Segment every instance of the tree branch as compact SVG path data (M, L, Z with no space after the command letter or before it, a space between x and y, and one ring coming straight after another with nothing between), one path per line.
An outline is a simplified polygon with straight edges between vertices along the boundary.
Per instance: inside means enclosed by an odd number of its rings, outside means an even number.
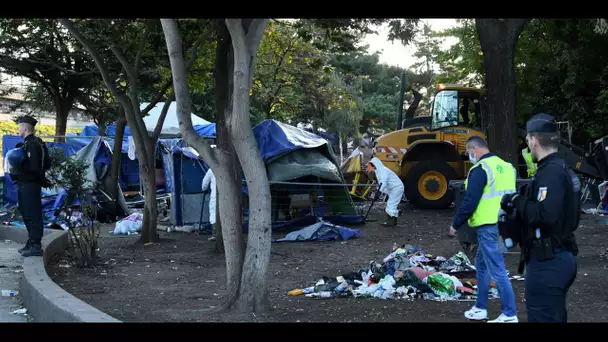
M164 95L171 85L171 79L170 79L166 81L165 82L161 88L161 89L154 99L140 112L144 116L148 114L150 110L154 108L158 102L162 99Z
M171 92L166 100L154 130L153 132L152 139L155 140L159 137L163 127L165 119L171 104L175 99L175 93Z
M143 116L147 115L151 109L155 107L157 103L161 100L166 92L172 84L172 78L169 78L163 85L160 91L157 95L141 112ZM202 42L208 39L210 35L209 31L206 35L202 35L193 45L191 49L191 55L189 60L186 65L186 70L189 70L194 63L197 57L198 48ZM181 41L180 43L180 49L181 47ZM162 19L161 24L162 26ZM164 31L164 25L163 28Z
M186 71L178 27L174 19L161 19L161 23L165 37L170 61L175 95L177 99L177 112L180 128L185 140L195 148L202 156L205 161L213 168L217 166L217 160L209 144L195 132L191 121L192 106L187 82Z
M139 46L135 60L134 71L135 74L139 74L142 59L146 44L150 35L150 33L155 22L154 20L150 19L148 19L146 27L143 32L140 41Z
M113 96L121 102L124 106L128 106L124 93L120 92L116 86L115 81L110 76L109 71L99 52L88 39L84 37L81 33L73 24L69 19L59 19L59 22L76 38L91 55L100 72L103 79Z
M123 67L129 79L129 86L132 86L131 87L136 85L138 80L138 76L135 71L133 67L131 66L126 58L122 52L115 46L117 45L111 45L110 48L111 50L117 58Z

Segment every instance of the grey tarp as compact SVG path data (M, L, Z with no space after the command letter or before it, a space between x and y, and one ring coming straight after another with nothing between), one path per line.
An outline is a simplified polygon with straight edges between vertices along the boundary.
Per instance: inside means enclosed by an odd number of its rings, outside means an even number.
M290 152L267 165L267 169L269 181L274 181L279 182L291 180L306 176L312 176L331 181L341 183L342 181L341 175L336 165L319 151L315 149L301 149Z

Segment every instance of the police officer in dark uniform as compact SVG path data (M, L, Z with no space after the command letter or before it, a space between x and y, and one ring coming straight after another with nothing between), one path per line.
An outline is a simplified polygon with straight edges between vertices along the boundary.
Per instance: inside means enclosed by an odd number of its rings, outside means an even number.
M528 121L526 141L534 162L539 165L531 184L520 194L505 195L500 206L508 212L515 208L518 220L523 226L519 240L522 248L520 274L525 262L525 291L527 318L529 322L567 322L566 295L576 277L577 269L575 258L578 252L576 241L573 233L578 226L580 218L580 181L576 174L568 167L558 153L560 140L557 123L550 114L537 114Z
M45 178L44 172L45 158L48 157L48 151L43 141L39 138L35 136L35 127L38 121L30 116L22 116L16 120L19 126L19 135L24 138L24 142L16 147L24 148L25 157L21 166L21 170L14 180L18 182L18 206L28 232L29 239L25 247L18 251L25 257L34 256L42 256L42 250L41 241L43 234L43 223L41 191Z

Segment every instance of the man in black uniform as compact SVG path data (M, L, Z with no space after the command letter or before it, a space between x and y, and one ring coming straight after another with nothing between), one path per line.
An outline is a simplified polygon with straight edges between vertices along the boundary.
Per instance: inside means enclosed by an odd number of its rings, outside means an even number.
M41 241L43 234L43 223L41 191L42 185L45 179L45 161L48 157L48 151L43 141L34 135L34 128L38 121L30 116L23 116L17 119L19 127L19 135L25 139L23 145L19 144L18 147L22 147L25 152L25 159L22 165L21 171L16 180L18 184L18 207L20 211L27 229L29 238L25 247L18 251L25 257L34 256L42 256L42 250Z
M537 114L528 121L526 141L531 153L533 161L539 165L532 182L522 195L512 194L504 196L501 204L503 209L508 212L512 207L516 208L518 217L524 226L522 230L522 260L526 267L525 282L527 318L529 322L567 322L566 295L576 277L577 269L575 258L578 251L573 231L578 227L580 216L580 181L574 172L566 166L564 160L558 155L559 135L557 124L551 115Z

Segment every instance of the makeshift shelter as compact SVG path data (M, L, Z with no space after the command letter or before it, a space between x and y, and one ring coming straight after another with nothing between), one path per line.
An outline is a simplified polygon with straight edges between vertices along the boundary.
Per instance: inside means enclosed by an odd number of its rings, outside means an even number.
M202 188L202 180L209 167L200 159L197 152L191 148L185 146L184 140L174 139L160 140L159 149L162 155L164 172L165 188L166 193L170 194L171 205L170 212L170 224L176 226L194 225L198 226L199 222L208 222L208 207L209 195L203 195Z
M131 154L134 158L129 158L129 139L132 135L128 126L125 129L122 146L121 166L119 180L122 189L138 189L140 184L139 175L139 164L134 151L134 147L131 143ZM174 138L180 136L179 125L176 109L176 102L172 102L168 110L160 135L161 138ZM191 114L192 123L196 132L201 136L209 138L215 138L215 123L211 123L194 114ZM149 133L153 132L158 121L164 103L157 103L155 107L151 109L146 117L144 117L144 122ZM80 135L84 137L99 136L99 129L95 124L85 126ZM113 123L107 126L104 136L110 138L116 137L116 124ZM147 107L150 103L143 103L139 106L142 110ZM107 139L113 149L114 139ZM89 138L81 138L84 140Z
M294 226L314 223L317 216L336 224L348 223L352 224L363 223L363 217L357 214L347 188L343 185L344 180L337 161L331 147L325 139L299 128L272 120L266 120L252 128L262 157L265 163L273 197L273 227ZM292 210L296 209L302 214L309 214L302 218L293 218L289 221L290 215L281 223L278 213L281 209Z
M109 177L112 151L109 144L100 137L95 137L87 144L83 146L82 141L68 139L67 143L46 142L49 149L53 148L63 150L66 156L81 160L86 161L89 166L87 172L87 180L91 182L100 182L99 192L95 194L103 209L101 214L107 216L109 220L127 214L128 210L121 190L119 189L118 197L119 206L115 207L115 202L110 197L112 183ZM43 202L43 210L45 214L45 222L47 225L54 220L54 212L62 207L65 201L66 193L64 189L52 188L54 189L43 189L41 195ZM16 205L17 201L17 184L14 184L9 175L5 175L4 192L4 202L10 205ZM5 135L3 138L3 156L18 143L23 141L22 137Z
M315 223L318 217L335 224L349 223L353 224L362 223L363 219L356 211L347 189L342 185L344 181L331 148L325 139L301 129L272 120L266 120L254 127L253 131L262 157L265 163L272 194L273 207L275 213L280 204L289 203L295 204L308 203L299 213L306 216L288 220L280 220L275 214L273 220L273 229L292 227ZM166 187L172 198L171 217L171 224L179 226L186 225L196 225L200 222L208 222L208 196L202 196L201 184L208 167L195 151L181 143L167 144L168 140L161 141L165 171ZM243 180L243 194L247 196L247 185ZM245 207L244 213L246 222L248 211ZM307 194L309 200L302 200ZM316 183L313 187L307 183Z

